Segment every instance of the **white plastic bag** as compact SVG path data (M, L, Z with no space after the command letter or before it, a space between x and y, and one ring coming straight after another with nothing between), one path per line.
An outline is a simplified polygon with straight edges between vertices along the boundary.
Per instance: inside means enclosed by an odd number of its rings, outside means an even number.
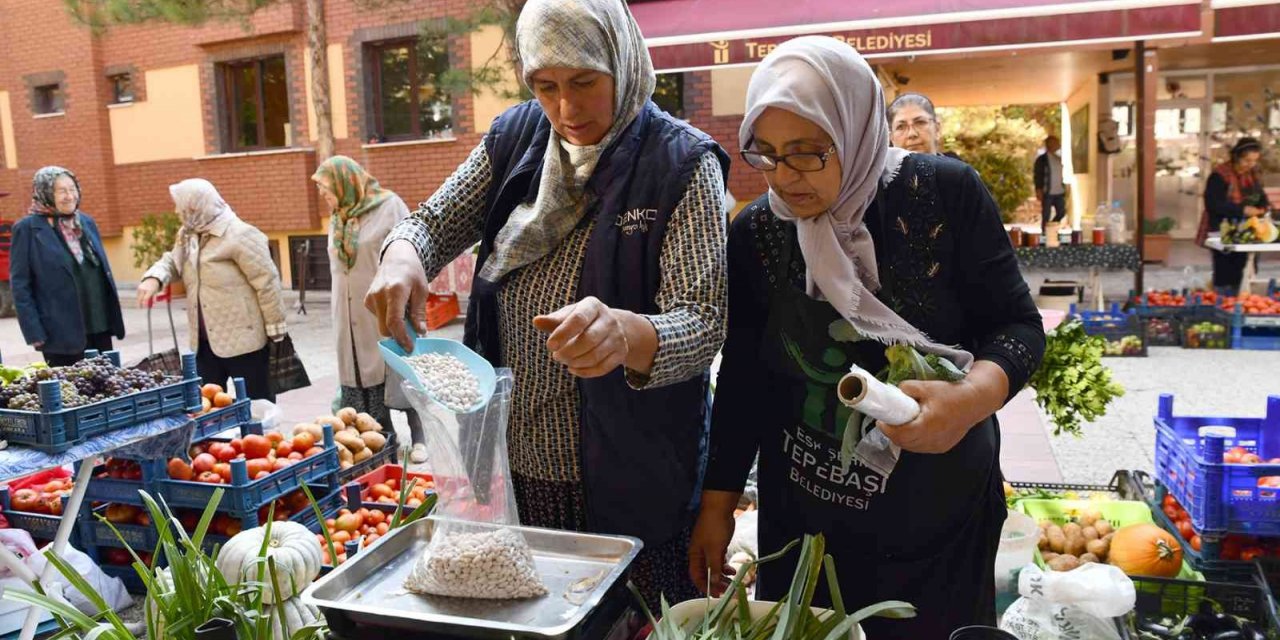
M113 610L120 611L132 605L133 601L121 580L115 577L109 576L86 554L68 545L60 555L103 599ZM65 577L55 570L53 580L44 585L46 592L59 594L84 614L91 615L98 613L97 608L83 595L77 590L70 586ZM44 571L47 561L43 553L36 553L25 560L26 565L39 576ZM40 551L44 552L51 550L51 545Z
M1118 568L1110 565L1090 563L1068 572L1046 571L1031 563L1021 570L1019 578L1019 598L1005 613L999 628L1011 633L1021 640L1071 640L1081 638L1096 640L1121 640L1114 618L1130 612L1135 606L1136 594L1133 581Z
M261 423L265 432L273 431L279 421L282 411L278 405L267 400L259 399L252 399L250 405L251 416L253 420Z

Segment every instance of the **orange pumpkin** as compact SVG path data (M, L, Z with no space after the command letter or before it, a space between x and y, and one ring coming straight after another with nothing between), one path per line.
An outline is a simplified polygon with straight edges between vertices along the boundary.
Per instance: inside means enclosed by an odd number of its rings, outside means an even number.
M1115 531L1108 557L1108 562L1130 575L1172 578L1180 572L1182 566L1183 550L1178 540L1165 530L1151 523L1141 523L1127 526Z

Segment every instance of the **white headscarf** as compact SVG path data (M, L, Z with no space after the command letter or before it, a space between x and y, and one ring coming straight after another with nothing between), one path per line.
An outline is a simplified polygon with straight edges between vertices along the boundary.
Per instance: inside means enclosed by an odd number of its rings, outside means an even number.
M762 61L750 80L740 140L751 140L755 121L768 108L781 108L811 121L823 129L833 140L842 170L841 185L836 201L827 212L809 219L797 219L783 199L770 190L770 206L777 217L796 222L798 240L807 265L807 292L813 298L824 298L863 335L888 344L904 343L946 357L963 369L973 362L971 353L935 343L873 295L879 285L874 243L864 221L865 212L881 185L891 183L908 151L890 147L883 92L873 70L851 46L829 37L812 36L798 38L782 43Z
M611 127L599 144L587 147L571 146L552 128L544 159L537 195L533 203L518 205L496 237L494 251L481 270L481 277L492 282L547 255L576 227L588 206L583 189L603 153L634 120L653 93L656 80L651 61L638 27L622 0L530 0L523 8L517 24L516 37L524 72L524 83L532 89L531 75L540 69L555 68L591 69L612 76L615 88L613 120Z
M184 180L170 186L169 190L182 224L182 231L187 234L198 235L206 233L218 222L228 217L236 218L236 215L222 198L213 185L206 180L197 178Z

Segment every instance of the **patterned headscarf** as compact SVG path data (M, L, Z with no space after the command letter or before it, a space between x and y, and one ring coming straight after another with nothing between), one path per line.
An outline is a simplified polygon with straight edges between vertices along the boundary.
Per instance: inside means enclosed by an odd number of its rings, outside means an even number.
M37 171L33 179L32 201L29 210L30 215L54 218L54 226L60 233L77 264L82 264L86 257L82 244L83 230L80 218L79 204L81 200L79 195L80 187L75 175L69 170L58 166L46 166ZM70 214L59 212L56 207L55 182L62 176L68 176L75 185L77 191L76 210ZM91 264L98 265L97 257L92 251L87 254Z
M331 213L332 243L341 261L348 271L355 265L360 222L360 217L376 208L393 195L390 191L381 188L378 182L361 166L349 157L337 155L329 158L320 165L312 176L312 180L328 188L336 198L338 203Z
M634 120L653 93L656 80L648 50L633 17L622 0L529 0L520 13L516 36L526 85L532 89L532 75L540 69L553 68L591 69L612 76L615 88L613 122L605 137L596 145L585 147L571 146L552 128L537 193L534 203L518 205L496 238L494 251L481 270L481 277L492 282L547 255L576 227L588 206L583 189L603 153Z
M786 41L769 54L754 72L747 90L746 112L740 131L740 140L750 140L755 122L767 108L784 109L821 127L833 140L842 173L840 191L829 211L809 219L797 219L783 199L770 190L770 207L779 218L796 222L798 240L807 265L807 291L812 298L824 298L861 334L887 344L904 343L948 358L963 369L973 362L971 353L935 343L873 295L879 285L874 243L863 217L878 190L892 181L908 151L890 147L883 92L873 70L851 46L829 37L811 36Z
M196 178L184 180L168 187L175 204L175 209L182 223L181 234L185 236L207 234L215 224L227 218L236 216L211 183L203 179Z

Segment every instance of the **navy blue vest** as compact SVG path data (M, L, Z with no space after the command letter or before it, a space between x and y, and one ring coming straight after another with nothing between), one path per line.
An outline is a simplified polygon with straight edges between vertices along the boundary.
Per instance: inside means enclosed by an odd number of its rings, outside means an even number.
M589 527L593 532L632 535L652 546L666 542L689 524L700 493L710 415L709 372L673 385L641 391L631 389L620 368L605 377L577 381L580 397L580 456ZM611 307L648 315L660 312L655 300L661 283L660 257L667 224L703 154L714 151L727 178L729 157L709 136L663 112L650 101L601 159L586 186L593 204L586 214L597 220L588 244L578 288L579 297L595 296ZM494 122L485 141L493 176L466 324L465 343L496 365L502 366L497 304L498 285L478 277L500 230L518 204L535 198L551 126L536 100L509 109Z

